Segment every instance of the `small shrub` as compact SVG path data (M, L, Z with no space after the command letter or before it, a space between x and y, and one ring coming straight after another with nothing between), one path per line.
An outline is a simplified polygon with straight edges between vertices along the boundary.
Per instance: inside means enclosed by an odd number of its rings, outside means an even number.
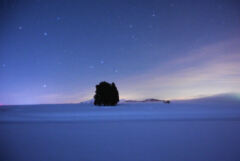
M170 100L164 100L163 103L170 104Z

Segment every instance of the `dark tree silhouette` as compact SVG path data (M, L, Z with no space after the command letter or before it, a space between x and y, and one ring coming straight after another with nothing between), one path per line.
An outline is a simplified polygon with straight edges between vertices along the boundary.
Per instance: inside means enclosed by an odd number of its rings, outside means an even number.
M114 83L110 84L110 83L103 81L105 82L100 82L99 85L96 85L96 90L94 98L94 104L97 105L102 106L100 105L108 106L112 106L116 105L119 101L119 94L117 89Z
M112 82L113 96L114 100L113 101L116 105L119 101L119 94L117 88L118 87L116 87L114 82Z

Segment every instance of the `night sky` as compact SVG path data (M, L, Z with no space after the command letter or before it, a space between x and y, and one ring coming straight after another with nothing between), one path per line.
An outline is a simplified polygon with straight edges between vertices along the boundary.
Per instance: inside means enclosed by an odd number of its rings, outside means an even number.
M209 0L189 1L160 1L144 0L127 1L121 0L117 1L99 0L91 1L51 0L45 1L39 0L33 1L1 0L0 5L0 104L33 104L56 103L75 103L93 98L95 90L95 85L102 81L115 82L120 94L120 98L131 99L155 98L160 99L185 99L227 93L240 93L240 4L238 0L213 1Z

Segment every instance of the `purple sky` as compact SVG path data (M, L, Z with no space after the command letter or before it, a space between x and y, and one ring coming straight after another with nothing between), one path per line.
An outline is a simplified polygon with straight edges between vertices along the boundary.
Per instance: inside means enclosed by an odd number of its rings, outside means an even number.
M151 0L139 1L100 1L87 1L55 0L51 1L43 0L29 1L11 0L13 1L3 0L0 4L0 104L74 103L90 99L94 96L95 85L101 81L115 82L119 90L120 98L131 99L155 98L162 99L186 99L225 93L240 93L240 2L236 0L182 1L155 1Z

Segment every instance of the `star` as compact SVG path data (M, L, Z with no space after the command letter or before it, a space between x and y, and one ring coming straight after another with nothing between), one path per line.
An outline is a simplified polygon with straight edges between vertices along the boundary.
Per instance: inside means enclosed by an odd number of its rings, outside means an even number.
M172 3L171 2L170 7L174 7L175 5L176 4Z
M42 87L45 88L48 86L45 84L43 84Z
M101 59L100 64L104 64L104 61L102 60Z
M21 30L22 30L22 26L19 26L18 29Z
M223 8L222 5L218 5L218 9L222 10L221 9Z
M157 15L154 13L153 12L152 17L155 17Z
M137 39L135 35L131 35L131 37L133 40L137 40Z
M44 32L43 35L46 36L49 34L46 32Z

